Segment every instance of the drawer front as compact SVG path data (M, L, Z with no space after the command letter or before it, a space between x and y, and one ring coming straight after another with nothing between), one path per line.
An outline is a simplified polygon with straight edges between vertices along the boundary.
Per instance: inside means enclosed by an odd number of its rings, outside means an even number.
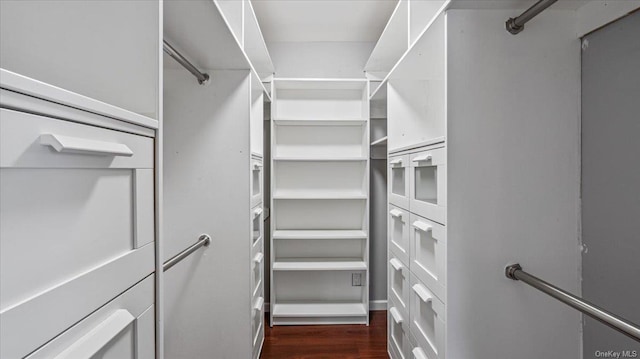
M389 190L389 202L405 209L409 209L409 199L410 191L409 187L410 183L409 176L409 162L410 158L408 154L400 156L389 157L388 167L389 166L388 174Z
M410 156L410 208L412 212L439 223L446 224L446 151L444 147L442 147L415 153Z
M259 206L254 207L251 211L252 235L251 241L252 247L258 244L263 237L264 226L263 215L263 211L262 204L257 205Z
M252 157L251 162L251 205L256 206L263 202L263 163L262 159Z
M253 358L258 358L263 343L264 337L264 298L261 294L259 297L253 300L252 315L252 328L253 350Z
M9 110L1 109L0 130L0 238L0 307L2 342L12 344L2 346L0 357L22 357L118 295L154 270L154 196L153 139Z
M2 148L0 155L0 167L27 168L153 168L154 156L154 147L152 138L61 120L5 109L0 109L0 141Z
M445 317L445 306L441 300L420 281L413 274L411 277L411 304L410 308L411 316L410 329L418 344L425 352L428 357L441 359L445 358L445 330L446 326Z
M406 313L409 313L409 301L410 287L409 268L400 260L397 257L393 252L390 252L390 259L388 265L388 281L389 285L388 292L389 297L393 299L396 305Z
M408 358L408 354L411 346L409 335L408 315L398 308L394 302L390 300L390 307L388 313L388 342L389 352L393 358L399 358L403 359Z
M153 359L155 355L155 317L153 301L154 295L153 275L144 280L128 290L61 334L51 341L27 357L28 359L61 358L81 358L98 357L108 359Z
M252 293L252 297L255 297L259 292L264 281L264 253L261 249L252 256L252 261L251 265L252 269L252 279L251 283ZM262 241L260 239L260 244Z
M446 230L444 226L424 218L411 214L410 224L411 222L410 239L411 244L410 257L410 269L421 281L443 301L446 301L446 250L447 246L446 235Z
M409 212L396 206L389 204L388 223L388 229L389 247L395 254L405 265L409 266L410 248L410 230L409 226L410 216Z

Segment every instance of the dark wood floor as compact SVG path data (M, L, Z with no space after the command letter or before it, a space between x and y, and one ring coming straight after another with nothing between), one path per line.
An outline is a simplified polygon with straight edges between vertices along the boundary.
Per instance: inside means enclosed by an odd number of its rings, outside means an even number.
M368 359L388 359L387 351L386 330L387 326L386 311L375 311L370 313L370 325L343 325L291 326L276 326L272 328L266 325L265 338L261 359Z

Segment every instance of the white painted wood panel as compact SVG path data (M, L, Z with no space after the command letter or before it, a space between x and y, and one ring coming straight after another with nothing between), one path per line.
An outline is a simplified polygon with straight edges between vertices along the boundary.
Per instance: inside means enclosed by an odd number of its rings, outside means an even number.
M213 239L211 245L196 252L164 274L165 312L165 358L197 358L211 356L213 352L219 358L249 358L252 354L252 293L251 282L252 270L251 195L250 112L250 74L249 70L235 71L216 71L205 69L215 79L209 86L200 86L182 69L165 69L164 148L164 261L193 243L201 233L209 233Z
M448 262L447 285L447 356L454 358L478 357L494 358L511 357L515 351L523 359L548 357L579 358L581 322L579 313L521 283L515 283L504 277L504 265L519 261L528 272L580 296L579 197L579 145L580 43L576 33L575 12L550 8L534 19L521 34L514 36L504 30L503 22L515 12L507 10L451 10L447 14L448 119L447 123L448 173ZM496 345L495 337L501 337L500 345Z
M0 67L20 74L146 117L145 124L157 126L156 121L148 121L157 118L157 85L159 65L158 52L159 1L116 1L94 0L88 2L66 1L3 1L0 5ZM81 104L88 104L88 100L80 100ZM99 103L100 108L109 107ZM131 116L138 119L143 116Z
M91 338L92 332L98 329L115 314L119 312L125 312L131 316L132 322L111 338L107 337L108 342L95 353L101 357L119 359L129 358L134 359L155 359L154 326L153 284L154 276L149 276L139 283L105 305L31 354L26 358L31 359L58 358L58 357L77 358L81 356L71 350L85 342L94 341L98 338Z

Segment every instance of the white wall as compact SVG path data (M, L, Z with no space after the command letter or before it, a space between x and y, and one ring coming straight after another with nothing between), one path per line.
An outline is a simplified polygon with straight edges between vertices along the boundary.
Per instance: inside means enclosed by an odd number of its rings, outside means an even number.
M511 358L528 359L551 358L581 358L581 318L578 312L522 283L507 279L504 274L505 265L520 262L525 270L573 293L580 294L579 189L580 44L575 31L575 12L549 9L528 24L523 32L515 36L505 31L503 22L515 12L498 10L455 10L448 12L448 127L448 271L448 358Z
M325 78L329 77L344 78L364 78L363 68L374 46L373 42L271 42L267 44L276 70L276 77L314 77Z

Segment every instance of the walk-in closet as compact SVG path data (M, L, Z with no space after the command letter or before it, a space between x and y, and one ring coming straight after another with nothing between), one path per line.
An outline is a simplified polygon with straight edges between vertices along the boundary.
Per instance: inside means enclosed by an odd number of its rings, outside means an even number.
M385 359L640 358L640 173L636 164L640 153L640 0L627 0L0 0L0 359L303 359L308 358Z

